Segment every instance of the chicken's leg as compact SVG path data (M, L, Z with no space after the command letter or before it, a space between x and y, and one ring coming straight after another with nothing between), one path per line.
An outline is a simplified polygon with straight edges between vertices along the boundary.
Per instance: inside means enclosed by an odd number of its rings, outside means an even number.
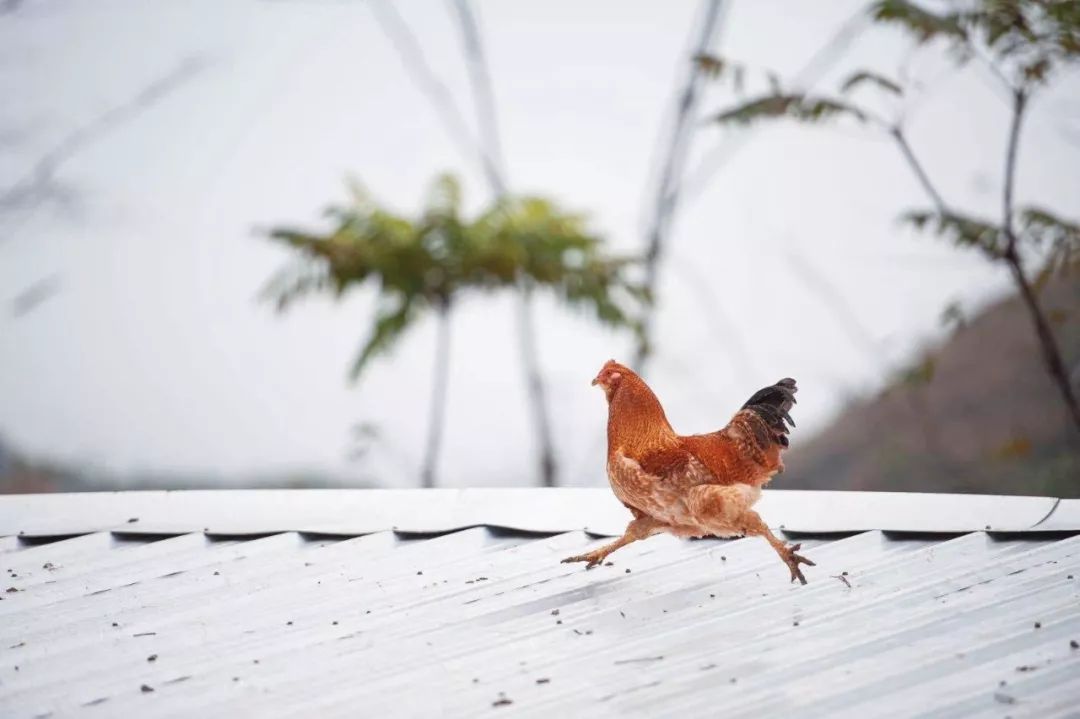
M635 541L649 537L664 530L666 525L650 517L643 515L636 518L629 523L622 537L609 544L587 553L562 559L562 563L587 562L586 569L590 569L603 561L610 554L620 548Z
M800 569L800 564L815 566L814 562L796 553L801 549L801 543L789 546L775 536L757 513L752 510L748 510L740 516L738 525L743 535L750 536L761 536L765 538L789 568L792 582L797 580L804 585L808 582Z
M798 554L800 543L789 547L773 534L761 517L751 507L759 495L759 491L749 485L738 484L734 485L701 485L690 489L685 503L697 522L717 536L730 536L734 535L759 536L765 538L788 567L791 573L791 582L807 583L799 564L814 566L814 562Z

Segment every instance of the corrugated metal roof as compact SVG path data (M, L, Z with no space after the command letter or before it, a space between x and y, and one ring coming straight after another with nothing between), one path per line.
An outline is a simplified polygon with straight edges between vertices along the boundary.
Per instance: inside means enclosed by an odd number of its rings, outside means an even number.
M661 535L613 553L613 564L589 571L557 561L598 541L580 530L541 535L479 526L434 535L381 530L353 538L274 530L262 536L192 532L169 536L128 531L102 531L51 541L26 535L0 537L0 715L6 716L470 716L488 712L518 716L862 716L931 713L935 716L1078 716L1080 707L1080 626L1080 526L1070 522L1072 505L1053 502L1030 524L1052 525L1053 531L925 533L899 526L900 531L795 532L817 566L806 569L809 586L789 585L787 570L761 539L684 541ZM62 516L45 517L38 499L0 498L0 534L18 526L46 526L62 536ZM978 523L1012 502L952 499L957 515ZM384 504L374 493L355 500L392 521L408 496ZM243 506L250 498L223 492L206 516L228 523L219 506ZM148 498L121 495L100 506L123 515ZM547 494L516 494L543 515ZM85 525L106 521L92 505L77 520ZM202 521L193 500L175 523ZM817 495L803 494L807 511L825 517ZM414 527L447 520L434 509L432 517L413 516ZM520 506L506 507L506 517L528 517ZM888 500L877 496L878 512L887 519ZM476 514L462 502L454 512ZM1005 523L998 515L979 526ZM290 519L284 508L274 521Z

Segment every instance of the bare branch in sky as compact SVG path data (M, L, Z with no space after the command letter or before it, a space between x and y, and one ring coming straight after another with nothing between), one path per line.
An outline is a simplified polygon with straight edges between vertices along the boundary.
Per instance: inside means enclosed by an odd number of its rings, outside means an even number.
M48 201L64 202L71 193L56 179L61 166L79 153L117 128L159 103L170 94L204 70L206 62L198 58L186 58L173 70L144 87L131 99L106 111L69 133L51 149L38 158L29 171L13 184L0 192L0 212L22 209L33 209Z

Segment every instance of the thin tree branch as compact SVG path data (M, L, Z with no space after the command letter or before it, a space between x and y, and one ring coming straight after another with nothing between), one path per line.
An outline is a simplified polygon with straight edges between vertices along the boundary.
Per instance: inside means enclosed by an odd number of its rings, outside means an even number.
M700 76L700 69L697 62L691 62L686 84L682 92L664 166L665 170L658 184L651 229L647 237L647 245L652 256L646 259L647 286L654 295L652 304L646 307L642 319L641 339L635 349L635 356L631 364L642 373L649 354L648 339L652 332L652 324L655 311L655 285L661 251L660 245L666 232L683 186L683 168L688 148L680 147L680 143L686 144L684 138L689 129L690 110L697 100L696 85ZM697 44L697 54L703 54L709 50L714 39L721 9L719 0L705 0L702 11L703 21ZM600 447L604 439L602 433L596 437L593 447ZM593 454L594 450L585 454L586 459ZM678 160L678 173L673 172ZM683 157L679 159L675 153L682 153ZM736 357L734 362L738 363L740 358ZM736 336L736 345L740 343Z
M1053 330L1039 303L1037 296L1024 270L1022 258L1017 247L1018 240L1014 226L1014 190L1019 138L1028 100L1026 91L1020 88L1013 90L1013 109L1007 145L1003 199L1003 229L1007 244L1001 258L1007 265L1034 326L1044 362L1052 380L1056 385L1072 421L1080 432L1080 407ZM933 184L909 145L901 128L896 125L889 131L905 159L942 216L949 212L948 206Z
M434 361L434 372L428 432L421 478L422 488L432 488L436 486L437 465L445 424L445 414L450 358L450 317L451 309L448 302L437 307L437 331Z
M1006 255L1016 254L1017 239L1014 230L1014 193L1016 166L1020 134L1025 111L1027 106L1027 95L1022 89L1014 92L1012 115L1007 145L1003 195L1003 228L1005 232L1007 241Z
M451 138L465 157L478 159L482 170L490 182L497 184L501 182L498 170L487 153L474 137L454 99L449 89L435 73L427 62L421 46L398 11L395 3L384 0L377 0L369 4L377 20L393 44L406 71L436 110Z
M789 266L797 278L829 308L853 344L859 348L872 364L881 360L881 348L879 342L851 309L850 304L830 280L800 254L793 250L788 250L786 256Z
M1052 380L1057 386L1063 402L1077 430L1080 431L1080 404L1077 400L1076 393L1070 381L1056 338L1049 322L1042 309L1035 291L1027 277L1018 254L1006 258L1011 273L1020 291L1021 297L1032 319L1040 345L1045 365Z
M984 49L973 43L968 44L974 55L979 61L981 66L991 74L996 81L1000 83L999 91L1002 90L1009 96L1010 100L1015 91L1014 86Z
M56 145L37 160L29 171L0 194L0 211L28 206L33 207L48 199L59 197L61 193L56 185L55 177L63 164L111 131L162 101L165 97L200 73L207 63L197 58L188 58L173 70L144 87L131 100L112 108L71 132Z
M853 344L857 345L873 365L883 360L881 346L870 330L850 308L850 304L830 279L799 253L789 249L787 256L789 264L794 273L812 293L831 309L833 314ZM941 439L939 426L926 404L922 387L912 386L903 394L914 423L920 431L926 451L937 463L942 471L955 478L957 472Z
M99 139L156 104L202 71L207 63L197 58L188 58L170 72L145 86L130 100L112 108L72 131L38 159L27 173L0 193L0 213L16 210L32 210L48 200L62 201L66 195L55 179L64 164ZM11 302L12 316L23 317L62 290L59 275L52 275L35 283L22 291ZM19 7L19 2L8 2L3 8L8 12L13 12ZM16 231L9 229L8 237L14 235ZM22 224L15 221L15 228Z
M832 37L814 53L792 81L792 85L797 88L809 88L842 57L859 32L869 23L870 19L864 8L860 7L853 15L846 20ZM751 137L752 130L743 130L735 134L728 134L689 172L682 183L684 196L688 202L699 197L715 175L720 170L730 161Z
M673 268L681 277L686 287L695 293L698 298L697 304L703 308L702 319L712 325L713 333L729 355L732 363L733 373L738 381L748 384L754 381L752 370L754 363L749 350L738 331L737 327L725 311L713 288L714 284L698 265L691 261L687 261L673 252L670 260Z
M1076 428L1080 432L1080 407L1053 330L1026 275L1021 256L1017 248L1018 240L1014 227L1014 186L1020 133L1027 106L1028 97L1024 88L1014 90L1013 109L1007 148L1003 196L1003 229L1007 242L1003 257L1008 266L1033 323L1047 371L1057 386L1062 399Z
M795 87L810 87L844 54L854 39L870 20L864 8L858 8L840 27L809 59L793 80ZM737 133L727 134L684 178L680 178L679 189L687 202L699 197L714 176L750 139L752 130L744 130ZM727 344L736 367L742 367L752 362L748 347L732 325ZM704 296L704 288L698 287L698 294ZM719 308L714 303L710 303L713 312Z
M478 25L468 0L453 0L453 5L457 13L469 69L469 76L481 140L480 147L487 159L486 165L489 169L488 179L496 196L501 197L508 194L507 174L498 123L491 76Z
M1022 258L1017 248L1018 240L1014 226L1014 189L1019 139L1028 100L1027 91L1022 88L1012 88L998 71L998 76L1012 91L1012 117L1007 144L1003 201L1003 229L1007 244L1001 258L1007 265L1034 326L1046 368L1056 385L1076 428L1080 431L1080 407L1053 330L1039 303L1037 296L1024 270ZM889 132L926 193L932 200L941 216L949 213L949 207L935 187L907 141L901 127L897 125L890 128Z
M535 324L533 316L532 288L528 280L521 278L519 282L517 303L519 348L526 371L526 381L539 448L539 459L542 485L548 487L558 486L558 467L554 449L550 420L547 407L546 390L539 364Z
M943 198L933 185L921 163L917 158L911 148L901 127L895 126L889 129L890 136L894 139L903 156L916 176L927 195L931 198L939 213L943 215L948 213L948 208Z
M690 62L684 84L679 96L669 142L658 183L645 254L645 288L653 300L643 313L641 339L636 348L632 364L638 373L643 373L649 352L647 338L650 334L655 311L656 287L661 253L678 204L682 173L689 149L692 124L699 97L699 85L703 73L699 63ZM704 0L698 37L692 57L708 54L718 29L723 0Z
M10 300L11 315L16 318L20 318L28 314L50 299L60 291L62 286L60 274L53 274L38 280L22 290Z
M468 0L454 0L453 4L459 20L481 139L479 150L492 193L498 201L505 199L509 192L491 77L477 22ZM532 300L532 282L521 274L517 281L517 323L519 350L526 377L526 384L533 423L537 437L542 486L556 486L558 471L546 394L540 362Z

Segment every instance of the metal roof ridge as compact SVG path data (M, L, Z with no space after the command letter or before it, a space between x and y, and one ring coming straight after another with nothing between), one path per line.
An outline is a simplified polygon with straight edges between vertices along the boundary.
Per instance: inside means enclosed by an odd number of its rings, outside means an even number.
M388 530L424 534L442 533L472 526L494 526L526 532L555 533L582 529L596 535L618 535L630 517L607 488L509 488L361 489L140 490L0 496L0 535L49 536L74 535L102 531L160 534L198 532L240 536L292 531L353 536ZM905 532L1032 531L1080 531L1080 501L1049 497L817 490L768 489L757 507L770 525L793 532L820 533L877 530Z

